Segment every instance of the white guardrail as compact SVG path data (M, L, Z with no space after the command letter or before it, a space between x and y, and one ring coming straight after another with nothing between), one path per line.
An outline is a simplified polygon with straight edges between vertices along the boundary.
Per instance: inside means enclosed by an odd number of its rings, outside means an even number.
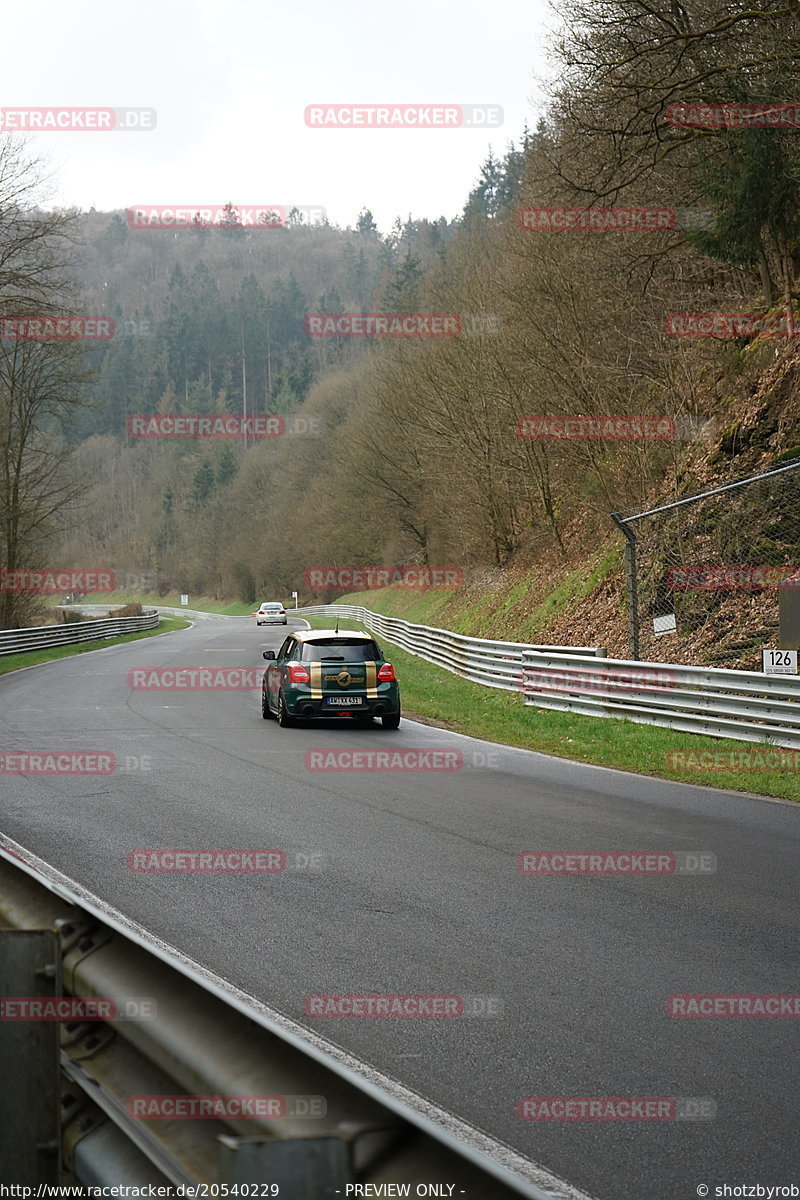
M525 665L525 651L555 653L568 657L573 655L605 657L605 650L589 647L574 647L527 644L469 637L439 628L416 624L377 613L360 606L330 604L287 610L287 614L337 616L357 621L373 632L413 654L474 682L503 690L520 691L521 674Z
M115 617L104 619L65 623L64 625L35 627L28 629L16 629L0 631L0 655L16 653L89 641L102 640L128 633L157 628L160 620L158 611L152 611L138 617Z
M594 660L526 652L522 689L527 705L597 716L616 717L693 733L800 749L800 679L796 676L770 676L757 672L626 660L606 659L600 669Z
M281 1200L345 1200L346 1195L467 1195L473 1200L590 1200L581 1191L343 1050L325 1037L204 968L17 843L0 841L0 971L6 1003L51 1004L60 1019L20 1021L18 1007L5 1010L0 1026L0 1062L6 1084L0 1088L0 1183L28 1186L31 1196L46 1195L45 1184L71 1183L141 1188L134 1194L200 1197L277 1197ZM94 1000L97 1007L87 1020L69 1017L70 1006ZM177 1119L196 1111L198 1119Z
M796 676L769 676L758 672L606 658L605 649L533 645L474 638L381 615L356 605L324 605L295 610L299 614L340 616L358 621L375 634L417 656L482 685L520 692L526 705L603 717L613 717L695 733L800 749L800 678Z

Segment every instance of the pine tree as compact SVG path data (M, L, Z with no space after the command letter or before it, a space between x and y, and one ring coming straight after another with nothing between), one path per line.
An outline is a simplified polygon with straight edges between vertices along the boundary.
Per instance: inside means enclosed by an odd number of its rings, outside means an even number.
M232 447L228 444L224 442L217 456L216 475L216 482L218 486L223 487L233 479L237 472L237 462Z
M378 233L378 228L374 220L372 212L365 207L360 213L357 220L357 233L369 235Z
M800 235L800 173L785 138L796 136L769 129L738 130L713 137L717 153L710 161L700 188L701 195L712 201L716 209L715 229L690 232L689 239L703 252L717 259L758 270L767 305L774 300L770 255L781 280L784 300L790 312L793 280L792 250L797 246Z
M496 217L501 208L506 187L503 163L495 157L491 147L487 157L482 165L478 182L469 194L464 216L478 215L491 220Z
M209 461L204 459L194 474L191 492L191 503L196 507L204 503L215 487L215 477L213 469Z

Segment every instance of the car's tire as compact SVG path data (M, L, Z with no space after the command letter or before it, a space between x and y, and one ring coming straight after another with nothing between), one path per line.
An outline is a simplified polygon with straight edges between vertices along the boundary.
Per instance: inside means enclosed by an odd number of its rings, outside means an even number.
M287 728L295 725L295 719L290 716L285 707L282 690L278 697L278 713L277 717L278 723L281 728Z
M391 730L397 730L400 724L401 718L401 713L399 709L396 713L388 714L381 717L382 724L383 728Z
M274 714L273 714L268 705L265 692L262 689L261 702L261 713L263 720L272 719Z

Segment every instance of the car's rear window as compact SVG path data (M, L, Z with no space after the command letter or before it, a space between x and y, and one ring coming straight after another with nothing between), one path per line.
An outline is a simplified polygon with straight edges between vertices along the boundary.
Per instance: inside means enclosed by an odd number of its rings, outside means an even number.
M302 650L302 661L309 662L334 661L352 662L375 661L381 659L381 654L377 644L370 640L356 639L342 637L334 641L304 642Z
M279 604L265 604L261 606L263 611L281 611L283 606Z

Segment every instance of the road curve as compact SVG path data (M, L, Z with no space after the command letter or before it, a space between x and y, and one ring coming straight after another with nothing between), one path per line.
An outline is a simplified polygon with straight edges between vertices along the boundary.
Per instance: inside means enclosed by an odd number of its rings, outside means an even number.
M602 1200L674 1200L723 1185L800 1185L797 1148L796 1019L674 1019L665 1004L672 994L793 993L798 979L797 861L800 848L800 808L788 803L635 776L481 742L405 720L396 733L338 723L286 730L261 719L256 691L132 691L127 673L133 668L262 666L261 649L279 645L285 630L260 628L249 618L216 618L182 631L44 665L0 678L2 752L102 752L115 755L119 769L109 775L2 775L0 830L159 936L239 987ZM707 851L717 857L717 872L703 875L541 877L519 874L517 855L526 851ZM716 1108L713 1120L522 1121L516 1112L520 1097L708 1098ZM332 1019L305 1015L306 995L333 994L437 994L494 998L495 1016L452 1019ZM280 848L289 868L277 874L144 874L128 869L129 851L146 848ZM307 769L311 750L447 750L461 754L459 770L362 772Z

